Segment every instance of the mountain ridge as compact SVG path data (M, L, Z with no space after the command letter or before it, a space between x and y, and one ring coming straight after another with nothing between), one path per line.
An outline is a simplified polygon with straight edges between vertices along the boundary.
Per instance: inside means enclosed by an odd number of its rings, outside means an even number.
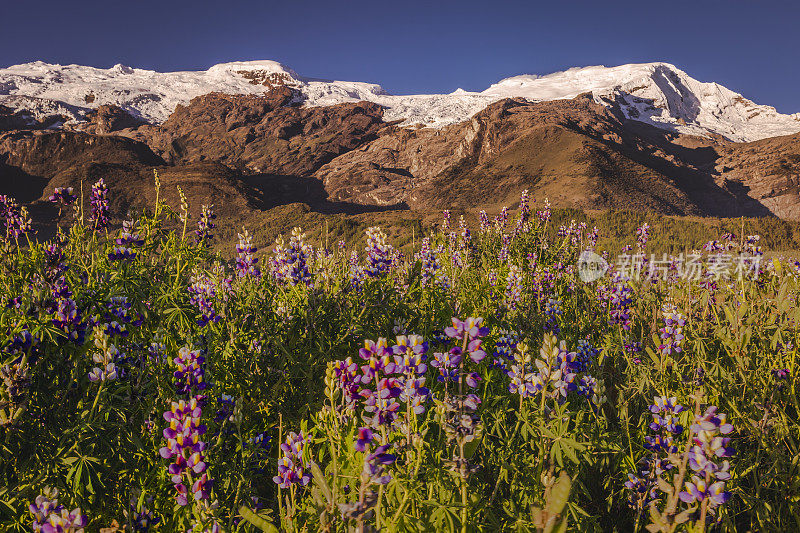
M270 60L221 63L203 71L185 71L162 73L120 65L105 69L75 65L55 65L39 61L0 69L0 104L27 118L29 125L46 120L53 127L84 122L91 111L101 105L116 105L136 119L153 124L164 123L179 105L187 105L193 98L214 92L229 94L258 95L278 86L289 86L297 91L296 104L306 107L319 107L364 100L383 106L386 121L399 121L403 126L439 128L465 121L491 104L505 98L524 98L532 102L568 99L590 92L597 103L617 110L622 116L677 133L704 136L718 135L730 141L747 142L800 132L800 113L789 115L779 113L771 106L757 104L720 84L700 82L670 63L661 62L630 64L613 67L598 66L578 67L545 75L521 75L503 79L480 92L458 90L448 94L392 95L375 83L328 80L303 76L286 66Z

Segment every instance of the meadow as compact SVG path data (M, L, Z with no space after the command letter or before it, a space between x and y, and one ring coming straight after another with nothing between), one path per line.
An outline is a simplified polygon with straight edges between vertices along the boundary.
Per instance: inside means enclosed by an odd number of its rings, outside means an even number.
M464 221L445 212L436 224L391 238L377 225L348 240L333 239L327 228L292 229L270 244L257 239L258 228L241 229L234 240L217 234L212 206L203 206L199 220L190 217L189 204L166 205L156 176L156 203L119 227L110 223L109 191L101 180L81 199L70 189L56 189L50 199L68 218L51 241L32 239L30 215L11 198L0 196L0 298L0 530L70 532L79 531L310 531L540 531L791 531L800 529L800 442L795 363L798 343L800 263L763 254L769 238L791 247L797 236L792 226L770 221L771 238L737 231L736 222L703 225L707 233L695 251L669 246L688 234L677 221L655 229L635 218L604 214L606 223L591 227L584 215L533 208L526 192L514 208ZM594 280L579 266L587 259L608 261L609 270Z

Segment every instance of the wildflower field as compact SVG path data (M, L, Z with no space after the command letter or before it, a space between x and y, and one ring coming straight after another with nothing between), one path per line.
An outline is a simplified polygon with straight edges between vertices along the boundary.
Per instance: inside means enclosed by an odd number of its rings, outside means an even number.
M200 221L190 220L188 205L169 206L160 201L119 228L109 226L108 192L101 179L83 202L69 189L57 189L50 200L75 217L49 242L32 240L27 212L8 197L0 198L2 229L0 333L0 530L6 531L312 531L800 531L800 443L795 362L798 344L800 263L763 259L757 235L713 235L691 262L649 254L647 225L641 226L625 251L642 260L635 274L608 255L609 271L588 281L576 265L588 250L600 256L597 230L575 223L554 228L549 207L535 212L524 192L518 208L491 218L483 212L473 229L446 214L436 229L400 251L377 226L367 229L366 244L311 242L299 227L273 244L257 243L246 229L229 245L233 262L214 251L214 208L204 205ZM738 268L720 269L721 257L741 259Z

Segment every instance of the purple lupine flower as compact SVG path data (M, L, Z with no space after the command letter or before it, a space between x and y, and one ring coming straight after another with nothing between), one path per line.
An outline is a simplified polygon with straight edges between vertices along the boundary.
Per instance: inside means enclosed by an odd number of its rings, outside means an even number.
M138 502L136 498L132 498L130 502L129 507L125 514L128 523L133 533L148 533L150 529L160 523L160 517L156 516L148 507L143 504L139 507L137 506ZM148 498L147 505L152 505L152 498Z
M349 357L347 359L335 361L333 366L336 378L336 383L338 387L342 392L343 398L343 406L345 410L353 410L358 395L358 389L361 382L358 365Z
M399 373L404 373L410 375L421 375L425 373L427 367L424 362L426 358L425 354L428 348L428 344L420 335L400 335L396 340L397 344L392 347L392 351L395 355L395 371Z
M6 197L6 201L4 205L5 215L6 232L7 236L17 239L29 231L30 231L32 222L28 212L27 207L18 205L14 199Z
M708 486L705 479L693 475L692 480L685 483L685 490L679 494L679 498L686 503L702 502L707 500L710 508L713 509L722 505L730 499L731 493L725 490L725 483L721 481L716 482Z
M451 215L449 210L444 210L443 213L443 220L441 228L441 232L445 233L449 232L450 229Z
M357 434L355 440L355 448L357 451L364 452L367 446L373 442L374 438L373 433L371 429L367 427L362 427L358 429Z
M54 317L51 321L56 327L60 329L67 339L79 345L83 344L85 337L86 325L83 321L75 301L69 298L63 298L56 302Z
M396 456L392 454L386 453L391 445L387 444L376 447L372 453L365 455L364 462L364 466L362 475L373 483L384 485L391 481L392 476L385 471L385 467L395 462Z
M112 250L108 255L109 259L113 261L122 261L135 258L137 254L132 248L144 245L144 241L139 234L135 232L135 222L131 221L124 221L119 237L115 239L115 245Z
M544 330L556 334L560 333L559 318L562 314L561 303L558 299L550 298L546 302L544 311L545 319Z
M229 395L223 394L217 398L217 411L214 417L214 422L223 422L226 420L233 422L234 420L233 414L235 405L235 398Z
M220 321L222 317L218 315L214 308L214 301L217 293L216 289L216 285L212 279L203 274L197 273L191 277L191 283L187 289L190 295L190 303L196 307L201 315L197 320L197 324L202 327L210 323L216 323Z
M49 202L59 205L59 207L72 205L71 204L78 198L74 193L73 187L55 187L53 194L48 197Z
M601 306L605 308L609 314L608 321L610 325L620 325L625 332L630 330L632 323L631 311L633 291L630 285L630 279L618 272L613 275L609 284L601 285L598 290L598 295Z
M191 350L185 346L179 350L178 355L173 361L177 368L173 374L175 381L175 388L178 393L184 395L191 395L193 391L201 391L206 389L208 385L205 379L205 374L204 367L205 357L201 354L200 350Z
M551 216L551 208L549 199L546 198L544 202L544 209L537 212L538 219L541 223L546 224L550 220Z
M514 356L519 342L519 335L513 331L502 329L497 332L498 337L493 355L493 360L488 368L498 368L505 372L507 371L507 363L515 360Z
M173 460L167 469L177 492L176 497L177 503L182 506L188 505L190 493L186 483L190 483L193 500L207 499L211 481L205 472L207 467L203 453L207 446L200 438L206 431L206 426L201 424L202 408L205 401L205 396L195 396L187 401L182 399L176 402L171 402L170 410L162 414L168 423L162 434L167 444L159 450L161 457Z
M58 491L54 489L51 491L46 489L45 494L38 495L34 502L29 505L29 511L34 520L31 524L33 532L50 533L81 533L88 523L88 518L82 514L80 507L69 512L64 506L59 504L57 499Z
M307 485L310 480L310 476L304 471L303 452L306 445L306 440L302 433L298 435L292 431L286 438L285 442L280 445L282 455L278 463L278 471L277 475L273 477L273 481L281 488L286 489L296 484L303 486Z
M529 397L542 390L543 386L538 375L532 372L526 372L524 365L513 364L507 373L510 379L508 390L513 394L518 394L525 398Z
M744 251L752 255L757 256L763 255L763 252L761 248L758 244L761 238L760 235L748 235L745 242Z
M90 198L91 211L89 217L90 224L94 230L98 231L107 227L109 222L109 205L107 197L108 189L102 177L92 187Z
M456 381L458 376L458 367L462 358L462 351L460 347L454 347L447 352L433 353L433 358L430 365L438 370L439 374L437 378L439 382Z
M122 369L117 366L124 358L116 346L109 343L110 337L99 327L95 329L95 337L94 341L97 349L92 355L93 362L99 366L92 369L88 375L89 380L93 382L102 381L113 381L126 375Z
M238 234L239 242L236 246L237 256L236 263L236 267L239 277L248 277L259 278L261 273L257 266L259 259L253 256L257 252L257 248L252 243L251 236L245 228L244 233Z
M576 350L576 357L572 364L573 371L579 373L586 372L591 364L599 354L599 351L587 339L578 339L578 346Z
M517 266L512 264L509 268L505 293L504 298L504 302L507 308L512 311L517 310L522 297L522 270Z
M278 236L271 265L272 275L276 281L293 285L303 284L307 286L313 286L313 279L308 266L308 260L311 254L311 248L304 241L305 235L300 227L295 227L292 231L288 246L284 245L283 236Z
M444 334L453 339L461 340L466 336L471 340L480 338L486 336L489 332L489 328L483 326L483 318L479 317L470 317L463 321L453 316L452 321L452 326L449 326L444 329Z
M495 226L498 231L503 230L507 227L508 223L508 208L504 206L501 210L500 214L495 218L494 223L495 221Z
M508 260L509 249L511 238L508 234L503 233L501 237L501 248L498 254L498 262L502 264Z
M730 465L726 458L731 457L735 451L729 444L731 439L725 436L733 431L733 426L726 421L726 414L718 413L716 406L709 406L703 414L695 417L692 427L694 432L693 445L689 451L689 465L691 469L701 475L713 477L719 480L725 480L730 479L729 469ZM716 461L720 459L725 459L720 463Z
M386 236L380 227L374 226L366 229L366 243L365 251L367 256L366 259L365 274L370 277L378 277L388 272L392 265L393 246L386 244Z
M211 231L215 228L215 224L211 221L217 218L213 211L214 206L213 205L202 205L201 216L197 224L197 228L195 231L195 241L200 244L207 244L212 236Z
M599 230L595 225L587 236L588 246L588 250L595 250L599 236Z
M397 418L400 405L394 400L400 396L402 391L398 385L396 379L384 377L378 380L374 391L366 388L361 390L360 394L364 399L364 411L372 416L364 415L363 417L373 428L377 429L383 426L391 427Z
M684 317L679 313L674 305L670 304L665 304L662 309L664 323L664 327L660 329L660 337L662 342L659 348L660 352L665 355L670 355L674 353L680 353L682 350L681 345L684 339L682 329L685 323Z
M650 227L648 223L644 222L636 231L637 235L637 244L640 252L644 252L647 243L649 239L649 231Z
M479 213L480 233L485 234L489 229L489 220L487 214L485 210L481 210Z
M522 191L520 199L520 221L525 222L529 219L530 215L529 195L529 191L530 190L526 189Z
M376 375L380 372L388 375L394 373L397 366L392 357L392 351L388 346L386 338L379 338L377 342L367 339L364 340L364 347L359 350L359 356L367 362L361 367L363 374L361 381L365 384L371 384Z

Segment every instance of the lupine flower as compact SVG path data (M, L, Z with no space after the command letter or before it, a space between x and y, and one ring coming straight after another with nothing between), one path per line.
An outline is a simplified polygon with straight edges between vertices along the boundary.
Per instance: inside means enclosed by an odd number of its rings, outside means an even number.
M654 403L648 407L653 420L649 427L655 434L645 438L644 448L652 453L640 461L637 474L628 473L629 480L626 484L627 488L632 491L629 501L634 508L642 509L660 497L660 491L657 487L657 478L663 474L675 468L675 464L668 458L661 455L678 453L678 448L675 439L683 432L683 428L678 422L677 416L684 411L684 407L680 405L674 397L659 396L654 398Z
M588 246L589 250L594 250L596 247L599 235L599 230L595 225L587 236Z
M178 355L173 361L177 368L174 373L176 391L180 394L189 396L193 391L201 391L207 389L207 384L205 381L204 363L205 359L199 350L192 350L184 346L179 350Z
M505 263L508 259L509 249L511 238L508 234L503 233L501 237L501 248L498 254L497 258L499 263Z
M443 233L447 233L450 229L450 224L451 218L450 211L448 210L444 210L443 213L443 220L441 229Z
M522 191L520 201L520 220L523 222L527 221L530 215L529 194L528 188Z
M644 222L636 231L637 235L637 244L639 248L640 252L644 252L647 243L649 239L649 231L650 227L648 223Z
M89 380L93 382L102 381L112 381L124 376L124 371L116 365L124 358L115 345L109 343L110 337L101 328L96 327L94 334L94 340L97 351L93 352L92 359L94 363L101 366L95 367L88 374Z
M562 315L561 302L553 298L549 298L545 305L544 314L546 318L545 320L544 329L555 334L560 333L559 318Z
M761 248L758 244L760 240L760 235L748 235L745 242L744 250L752 255L757 256L763 255L763 252Z
M176 497L177 504L184 506L189 504L189 489L186 483L190 485L193 500L208 499L208 491L212 482L205 472L207 466L205 460L204 452L206 445L200 438L206 431L206 426L201 423L202 412L201 408L206 398L202 396L195 396L188 400L180 400L172 403L169 411L165 411L163 415L169 426L163 430L163 436L167 444L159 450L161 457L173 460L168 469L173 483L177 492Z
M281 488L286 489L296 484L303 486L307 485L310 480L310 476L305 472L302 456L306 441L303 435L292 432L286 438L285 442L280 445L282 455L278 463L278 474L273 477L273 481Z
M82 344L84 340L86 327L85 323L83 322L75 301L69 298L64 298L56 301L56 306L55 315L51 322L70 340L77 344Z
M550 220L551 214L551 209L549 199L546 198L544 202L544 209L536 213L541 223L546 223Z
M489 222L487 214L485 210L481 210L479 213L480 233L485 234L489 229Z
M55 187L53 194L48 197L48 201L59 205L59 207L64 206L68 206L72 204L77 198L77 196L73 194L74 191L72 187Z
M98 230L104 229L109 224L109 205L107 197L108 190L102 177L92 187L90 199L91 209L89 220L93 229Z
M188 288L190 296L190 303L196 307L201 315L197 320L198 326L204 326L210 323L217 323L223 318L216 313L213 303L216 296L216 287L214 281L206 275L197 273L191 277L191 283Z
M598 293L601 305L606 308L609 314L608 321L610 325L620 325L624 331L629 331L631 327L631 309L633 291L631 287L629 278L617 272L613 276L609 285L604 285L599 287Z
M497 367L505 370L507 361L514 361L514 353L516 352L519 341L519 335L513 331L502 329L498 331L498 339L495 346L495 350L493 354L494 359L490 367Z
M374 391L366 388L361 390L360 394L364 399L364 411L371 415L363 415L364 420L370 424L373 428L377 429L383 426L391 427L394 423L398 416L399 404L394 400L400 396L402 391L397 385L396 379L384 377L378 380Z
M362 427L358 429L358 431L355 440L355 448L357 451L364 452L367 446L372 443L374 439L372 430L367 427Z
M512 264L509 269L504 300L505 305L511 310L516 310L521 299L522 289L522 270L517 266Z
M439 382L454 381L457 379L458 374L457 370L462 358L460 347L453 347L449 352L434 353L431 365L438 370L439 374L437 378Z
M708 486L705 480L696 476L692 476L692 480L685 483L685 490L679 494L680 499L687 503L702 502L707 499L710 508L715 508L723 504L729 500L731 495L730 492L725 491L725 483L720 481L714 483Z
M261 273L257 266L259 259L253 256L258 249L252 243L251 236L245 228L243 233L238 234L239 242L236 247L237 254L236 267L239 277L249 277L259 278Z
M428 343L419 335L397 336L396 343L391 349L394 354L395 366L395 372L411 375L421 375L425 373L427 367L424 362L426 358L425 354L428 348Z
M292 231L288 246L284 246L284 239L279 235L274 250L274 257L272 261L272 271L274 277L277 281L293 285L303 284L310 287L313 282L308 266L308 259L311 253L311 248L303 242L305 235L300 227L295 227Z
M54 489L51 491L46 489L45 494L37 496L34 502L29 505L29 511L34 519L31 525L34 532L49 533L82 533L88 522L87 517L81 513L80 507L70 512L64 506L59 504L57 499L58 491Z
M393 246L386 244L386 236L379 226L373 226L366 229L367 243L365 248L366 256L366 261L365 272L368 277L378 277L389 271L392 265Z
M572 364L573 370L578 373L587 371L591 364L599 354L598 350L592 346L587 339L580 339L578 342L578 346L576 350L576 357Z
M694 434L693 445L689 451L689 466L698 474L710 476L720 480L730 479L729 464L727 460L717 463L718 459L724 459L733 455L733 449L729 446L730 438L722 436L733 432L733 426L726 422L726 414L718 413L716 406L709 406L703 414L695 417L692 427Z
M31 229L31 220L28 212L27 207L18 205L14 199L3 195L0 198L0 212L5 215L6 236L17 239L26 233Z
M108 255L109 259L118 261L135 258L137 254L132 248L142 246L144 243L139 234L135 232L135 222L131 221L124 221L122 230L119 237L114 240L116 245Z
M660 335L662 342L658 349L665 355L670 355L673 353L680 353L682 350L681 345L684 339L684 335L682 333L682 329L685 323L684 317L679 313L674 305L670 304L665 304L662 310L664 323L664 327L660 329Z
M364 340L364 347L359 350L359 356L367 362L361 368L363 373L362 382L367 385L371 384L377 373L382 372L386 374L390 374L394 373L396 365L392 357L392 351L388 346L386 338L379 338L377 342L367 339Z
M364 466L362 474L368 480L373 483L384 485L391 481L392 476L385 471L385 467L395 462L396 456L392 454L386 453L390 447L388 444L379 446L371 453L365 456L364 461Z
M160 523L160 518L153 513L144 503L139 508L137 498L131 498L128 509L124 512L127 524L132 532L137 533L147 533L153 527ZM148 506L152 504L152 498L148 498L146 502Z
M201 216L198 221L197 228L195 231L195 239L197 243L205 244L212 238L211 230L215 228L215 224L211 221L217 218L213 211L214 206L213 205L202 205Z
M350 412L354 411L357 399L359 398L358 392L361 381L361 377L358 366L350 357L344 360L338 360L333 363L333 368L336 379L335 384L342 393L342 407L345 412Z
M445 328L444 332L448 337L461 340L466 336L472 340L486 336L489 332L489 328L483 326L483 318L470 317L463 321L453 317L451 326Z
M495 219L496 229L501 230L506 228L508 223L508 208L504 206L501 210L500 214Z

